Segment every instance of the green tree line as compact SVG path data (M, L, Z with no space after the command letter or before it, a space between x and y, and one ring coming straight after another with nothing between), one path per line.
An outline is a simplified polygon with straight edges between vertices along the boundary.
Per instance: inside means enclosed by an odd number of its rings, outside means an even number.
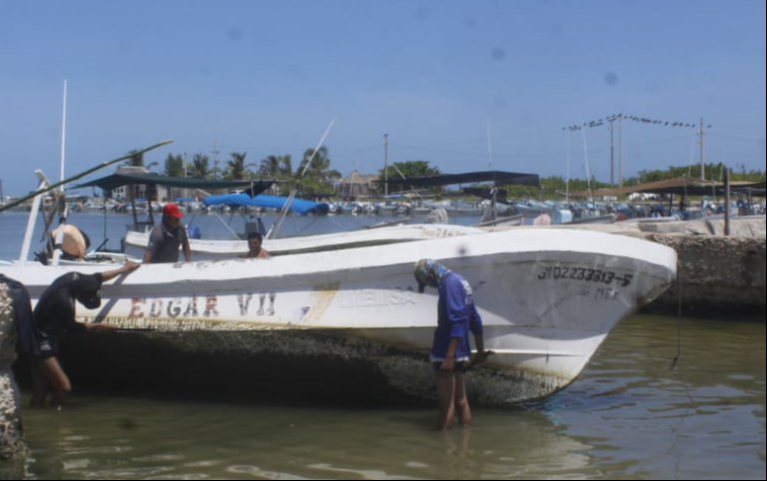
M334 184L342 178L342 174L333 168L327 147L323 146L316 150L306 149L300 161L295 164L291 155L270 155L257 162L248 162L246 152L232 152L224 163L222 172L216 172L206 154L194 154L187 161L185 156L169 153L165 160L164 175L202 179L222 178L228 180L265 179L278 181L278 190L285 195L296 185L301 195L307 197L328 197L334 195ZM508 191L509 198L559 199L568 191L568 181L560 176L549 176L540 179L540 188L521 186L499 186ZM669 167L663 170L644 170L623 181L626 186L662 181L687 176L700 179L700 165L685 167ZM440 175L442 171L425 160L413 160L404 162L396 162L388 166L388 179L396 179ZM731 171L731 180L737 182L764 182L767 172L760 170L748 170L742 165ZM583 192L611 188L609 184L595 180L571 179L569 183L569 192ZM725 165L721 163L710 163L705 165L706 179L722 181ZM409 192L410 187L399 185L390 185L389 193ZM379 173L379 192L383 193L385 173L383 168ZM139 154L129 161L129 165L143 165L143 158ZM304 169L312 157L312 163L303 176ZM433 193L438 194L442 189L433 189Z
M270 155L257 162L248 163L247 152L231 152L229 158L223 162L223 169L218 172L207 154L195 153L190 157L171 153L165 158L163 174L172 177L184 177L198 179L249 180L276 180L280 193L287 194L295 185L303 195L309 197L327 197L334 193L334 183L343 177L340 172L332 168L332 162L329 156L327 147L323 146L318 149L306 149L299 163L294 167L292 155ZM143 158L136 156L127 163L134 166L144 166ZM311 165L303 172L311 160Z

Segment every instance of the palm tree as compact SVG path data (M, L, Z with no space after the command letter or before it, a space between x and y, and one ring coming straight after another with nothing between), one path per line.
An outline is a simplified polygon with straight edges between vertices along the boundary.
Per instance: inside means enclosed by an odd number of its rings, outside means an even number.
M235 153L230 153L231 159L227 163L227 169L224 177L229 180L241 180L245 179L247 170L245 162L246 153Z
M164 175L171 177L184 177L184 161L182 155L177 155L169 154L166 158L165 162Z
M292 157L291 155L284 155L278 157L280 166L279 171L280 175L286 178L289 178L293 176Z
M275 179L281 174L281 156L270 155L262 160L258 172L260 176L264 178Z
M304 154L300 167L295 174L296 179L303 173L304 168L311 162L302 181L303 188L315 195L329 195L334 191L332 183L342 177L340 172L331 169L331 161L328 155L328 151L327 147L323 146L317 150L313 149L307 149Z
M208 179L212 174L210 167L210 162L208 156L203 154L194 154L192 164L191 177L199 179Z
M328 171L330 167L331 161L328 157L328 151L327 147L323 146L317 150L313 149L307 149L304 154L299 170L296 174L299 175L303 172L307 165L311 160L311 164L306 175L322 181L326 180Z

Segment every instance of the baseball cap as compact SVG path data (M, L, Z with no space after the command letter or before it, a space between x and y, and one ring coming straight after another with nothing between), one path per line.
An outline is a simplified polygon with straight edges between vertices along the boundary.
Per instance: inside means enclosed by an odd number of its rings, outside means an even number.
M163 208L163 215L174 218L179 219L183 218L184 215L179 208L177 204L172 203L166 204Z

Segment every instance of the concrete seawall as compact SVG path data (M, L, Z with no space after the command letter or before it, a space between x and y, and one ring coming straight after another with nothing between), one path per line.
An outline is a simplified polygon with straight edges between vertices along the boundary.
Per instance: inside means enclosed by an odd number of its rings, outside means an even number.
M765 216L733 220L731 227L732 236L724 237L724 221L720 219L683 222L627 222L614 224L546 227L553 229L583 229L636 237L662 244L675 249L679 258L678 278L670 290L645 309L651 313L676 314L681 310L686 315L706 317L735 315L742 316L758 316L764 320L767 286L766 278L767 263L765 250L767 226Z
M730 315L758 316L764 321L767 284L765 278L767 261L765 252L766 242L764 236L760 239L740 237L694 236L679 234L642 234L642 238L674 248L679 256L678 278L670 290L647 308L650 312L677 313L680 308L685 315L720 317Z

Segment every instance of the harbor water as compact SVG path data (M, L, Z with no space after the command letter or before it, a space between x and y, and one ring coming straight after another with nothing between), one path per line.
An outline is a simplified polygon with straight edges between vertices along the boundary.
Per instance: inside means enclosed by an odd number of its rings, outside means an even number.
M545 401L508 410L475 409L475 425L469 430L458 429L445 434L434 431L436 411L428 407L386 407L315 405L300 403L278 404L222 397L214 400L206 393L111 395L93 386L76 386L70 404L61 411L26 411L22 412L30 454L22 474L27 479L574 479L765 479L765 369L766 336L764 320L727 318L704 320L637 315L620 323L581 376L572 386ZM0 259L17 258L27 217L18 213L0 215ZM352 218L295 219L294 233L321 233L351 229ZM98 245L103 234L102 216L84 215L72 218ZM112 216L106 229L114 249L130 217ZM220 220L208 216L202 232L219 231ZM340 402L346 393L338 392Z

